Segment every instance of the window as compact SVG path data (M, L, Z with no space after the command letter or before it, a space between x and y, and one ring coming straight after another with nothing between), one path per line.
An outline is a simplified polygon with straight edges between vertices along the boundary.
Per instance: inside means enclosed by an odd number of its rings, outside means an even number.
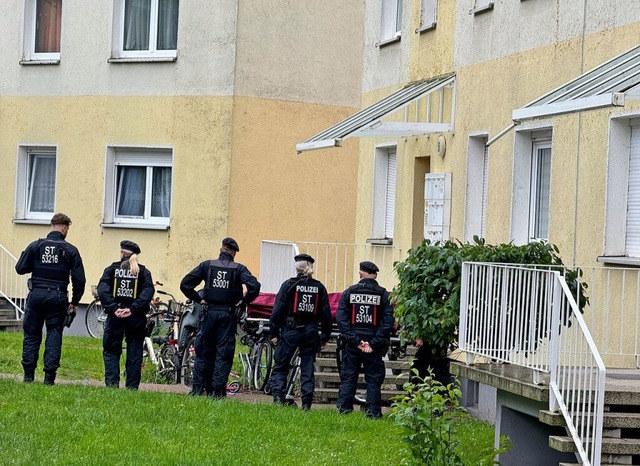
M488 186L489 172L488 174L489 164L488 149L486 146L487 138L484 134L483 136L473 136L469 138L467 169L465 220L465 241L471 241L475 235L485 238Z
M372 238L380 240L385 239L387 243L391 243L393 238L394 232L396 187L396 150L394 146L393 148L377 148L375 159L374 188L373 216L372 225Z
M115 0L114 5L114 43L112 51L114 58L127 58L148 59L152 58L171 59L176 58L178 21L178 0Z
M626 223L625 256L640 258L640 124L631 126L630 136L629 163L629 176L627 192L627 213Z
M450 227L451 199L451 173L426 173L425 178L424 238L433 241L445 241L449 239Z
M105 187L105 224L135 224L149 227L153 226L164 227L168 226L171 210L172 168L172 154L170 150L160 149L110 148L108 152L107 163L107 183Z
M418 32L430 30L436 27L437 9L437 0L421 0L420 27L415 31Z
M382 17L380 43L382 44L399 39L401 35L402 23L402 0L381 0L382 4Z
M27 220L50 220L55 208L56 166L56 153L55 148L47 147L28 147L24 146L19 148L17 176L16 203L16 218Z
M524 244L530 241L549 238L549 220L552 142L551 141L551 130L542 130L530 131L525 130L516 132L516 139L514 161L514 183L512 197L512 240L517 244Z
M25 32L23 56L23 61L38 61L59 62L60 56L62 0L27 0L25 3L25 23L24 28Z

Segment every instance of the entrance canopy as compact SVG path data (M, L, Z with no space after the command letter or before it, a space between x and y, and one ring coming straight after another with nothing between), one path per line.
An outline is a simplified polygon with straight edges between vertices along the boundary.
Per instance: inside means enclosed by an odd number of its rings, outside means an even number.
M455 74L449 74L444 76L409 84L379 101L319 133L303 142L296 145L298 153L309 150L340 146L342 140L352 137L406 137L453 131L455 92ZM406 111L402 121L383 121L383 119L415 102L422 98L426 98L426 103L422 112L416 105L415 118ZM440 90L440 100L437 111L438 117L436 122L431 122L432 108L431 95ZM445 92L445 88L451 88L451 92L446 94L450 99L450 122L443 122Z
M512 118L515 123L546 116L557 115L612 106L624 106L625 98L640 99L640 45L604 63L523 107L513 110Z

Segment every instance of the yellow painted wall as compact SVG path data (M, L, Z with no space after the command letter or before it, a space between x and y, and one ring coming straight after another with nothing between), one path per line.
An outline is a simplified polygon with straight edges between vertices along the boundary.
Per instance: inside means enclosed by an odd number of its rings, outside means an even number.
M237 236L241 250L238 260L259 256L260 240L265 239L341 243L354 241L354 225L357 171L356 140L346 141L343 147L297 154L294 145L356 112L353 108L335 107L280 101L236 97L233 127L234 148L230 182L229 234Z

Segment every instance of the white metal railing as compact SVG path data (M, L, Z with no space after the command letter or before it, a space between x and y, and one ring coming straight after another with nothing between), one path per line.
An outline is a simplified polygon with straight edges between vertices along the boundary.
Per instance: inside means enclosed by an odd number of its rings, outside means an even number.
M315 259L314 270L314 277L322 282L329 292L341 292L358 281L358 273L359 263L364 260L373 261L379 268L377 281L383 286L390 290L395 286L397 279L393 266L396 261L406 258L400 249L391 245L385 245L311 242L263 240L261 244L260 279L262 286L261 291L276 293L283 281L295 275L293 256L298 253L308 253Z
M10 253L4 246L0 245L0 295L8 301L15 309L16 315L16 319L20 319L24 313L26 298L28 293L27 282L27 276L23 275L18 275L15 270L15 266L17 262L17 258Z
M535 383L542 383L542 373L550 373L550 395L549 408L553 411L561 411L584 464L600 465L605 379L605 367L573 296L560 272L555 270L506 264L476 263L465 262L462 267L459 348L471 356L476 355L525 367L533 371Z

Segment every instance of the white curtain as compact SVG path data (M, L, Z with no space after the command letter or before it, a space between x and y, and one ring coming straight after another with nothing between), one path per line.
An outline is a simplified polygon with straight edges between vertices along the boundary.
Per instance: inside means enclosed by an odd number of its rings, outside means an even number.
M146 185L146 167L122 166L118 168L118 180L117 205L116 215L121 216L139 217L144 218Z
M158 15L157 50L177 50L177 45L178 10L179 0L158 0Z
M535 192L536 198L534 232L535 238L542 239L548 238L550 195L550 181L551 159L551 148L537 148L537 157L535 161L536 165L536 190Z
M127 51L134 50L149 50L150 15L151 11L151 0L126 0L125 4L123 49Z
M171 199L171 185L172 173L170 167L155 167L153 170L152 197L151 204L151 217L169 217L170 213Z
M31 162L31 174L29 192L29 212L53 212L54 208L55 192L55 180L56 170L55 157L49 156L32 155Z

